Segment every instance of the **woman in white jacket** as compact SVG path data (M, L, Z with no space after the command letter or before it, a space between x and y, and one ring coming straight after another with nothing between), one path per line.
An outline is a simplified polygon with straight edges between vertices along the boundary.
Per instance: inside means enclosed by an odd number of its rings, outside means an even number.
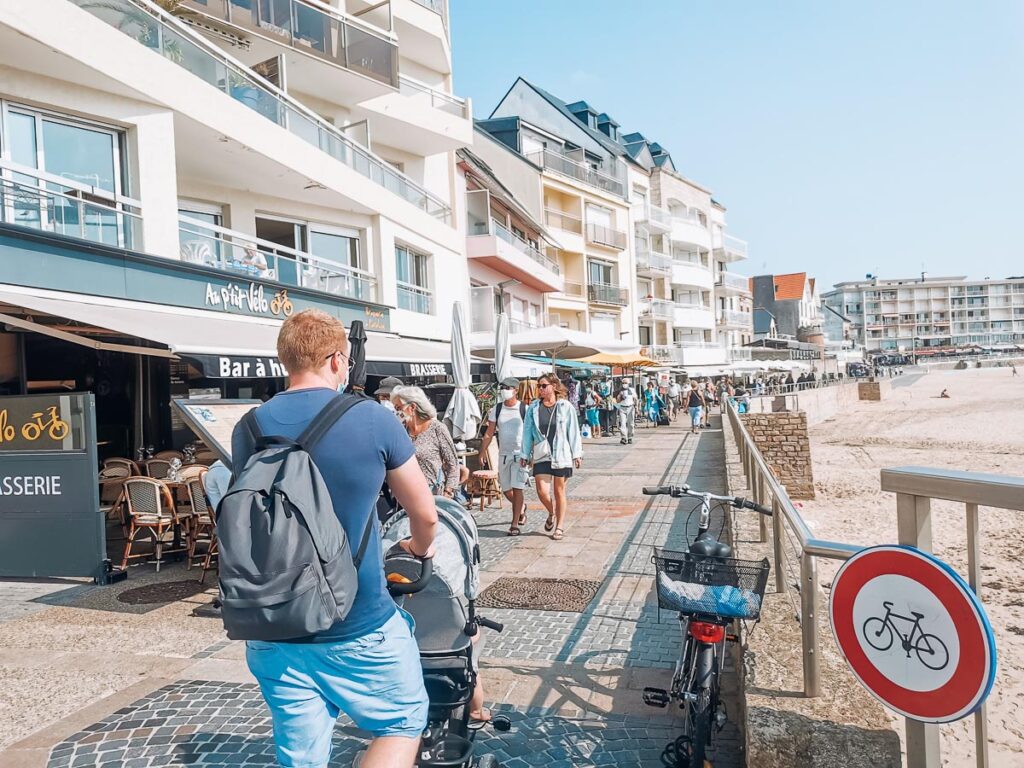
M582 441L576 409L565 398L566 390L555 375L545 374L538 379L538 399L531 403L526 413L520 459L523 467L532 462L538 496L548 513L548 518L544 526L545 531L552 532L553 540L561 540L564 536L563 524L567 508L566 483L575 468L580 468L583 456Z

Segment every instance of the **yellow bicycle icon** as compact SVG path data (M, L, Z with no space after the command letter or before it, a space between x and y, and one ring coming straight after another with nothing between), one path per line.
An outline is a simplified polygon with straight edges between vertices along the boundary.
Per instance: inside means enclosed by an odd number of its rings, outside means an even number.
M287 317L292 313L293 309L292 303L288 297L286 289L277 292L271 302L270 307L273 314L277 315L282 313Z
M33 421L29 421L22 426L21 431L22 437L29 441L34 441L39 439L45 430L52 441L62 441L67 437L70 431L70 426L59 417L55 406L51 406L45 410L48 417L47 422L43 422L43 412L36 412L32 414Z

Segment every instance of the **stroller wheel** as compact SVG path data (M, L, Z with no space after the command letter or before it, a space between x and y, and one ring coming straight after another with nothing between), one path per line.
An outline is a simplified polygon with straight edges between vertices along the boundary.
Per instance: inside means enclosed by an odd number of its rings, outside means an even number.
M475 768L500 768L500 765L497 760L493 755L483 755L475 764Z

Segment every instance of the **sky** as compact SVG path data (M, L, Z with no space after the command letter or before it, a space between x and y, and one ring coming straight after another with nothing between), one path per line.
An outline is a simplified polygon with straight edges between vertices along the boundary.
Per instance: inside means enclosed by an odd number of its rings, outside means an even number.
M881 277L964 275L975 279L1024 274L1024 3L1019 0L964 2L937 0L536 0L450 0L455 93L472 98L475 118L486 118L519 75L570 103L582 99L619 121L623 133L636 130L670 150L678 172L710 189L727 210L728 232L749 242L749 259L733 267L749 275L807 270L823 288L872 273Z

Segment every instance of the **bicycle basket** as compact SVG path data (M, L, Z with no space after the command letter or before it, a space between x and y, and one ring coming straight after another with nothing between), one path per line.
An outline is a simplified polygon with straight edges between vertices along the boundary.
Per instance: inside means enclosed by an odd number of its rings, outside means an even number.
M753 561L715 557L670 550L655 547L652 560L656 568L656 584L659 602L659 607L688 614L702 614L715 615L726 618L755 619L759 617L769 572L769 560Z

